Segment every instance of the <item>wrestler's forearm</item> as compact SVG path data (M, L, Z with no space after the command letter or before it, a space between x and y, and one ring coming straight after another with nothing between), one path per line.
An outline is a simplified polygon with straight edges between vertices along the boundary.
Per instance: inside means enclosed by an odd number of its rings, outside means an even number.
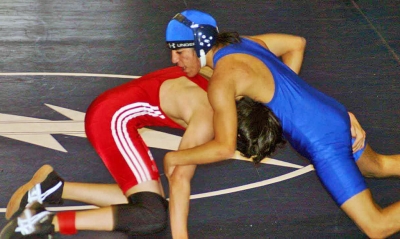
M186 182L183 180L171 180L169 186L170 187L169 192L170 196L169 205L170 217L172 237L175 239L181 239L188 238L187 223L189 208L190 186L190 182Z
M190 182L194 174L196 166L178 166L174 168L174 173L168 178L169 182L169 192L170 197L169 201L170 218L172 235L174 239L183 239L188 238L187 222L188 218L189 211L190 189Z
M293 51L285 54L285 55L282 56L282 60L284 64L285 64L292 70L297 74L299 74L301 69L302 63L303 63L304 51L302 50L296 50L298 51Z
M285 53L281 56L283 63L285 64L297 74L301 73L300 72L304 57L305 48L306 46L306 42L305 38L301 37L294 37L293 44L293 48L289 51Z
M268 34L257 35L252 37L262 40L265 43L270 51L277 56L282 58L282 61L297 74L299 73L302 65L306 43L306 39L303 37L289 34L275 33L266 33Z
M214 163L217 162L232 158L235 152L235 148L229 148L223 144L219 143L213 140L205 144L192 148L183 150L175 151L168 152L165 156L164 160L168 163L168 166L174 166L181 165L179 166L188 165L194 165Z

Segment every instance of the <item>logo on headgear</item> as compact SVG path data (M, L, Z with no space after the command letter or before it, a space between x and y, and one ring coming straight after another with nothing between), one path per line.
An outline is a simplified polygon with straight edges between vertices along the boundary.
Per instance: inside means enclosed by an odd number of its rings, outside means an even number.
M169 42L167 43L169 48L173 50L175 49L186 48L192 48L196 45L195 44L194 42Z
M176 48L175 43L168 43L170 49L175 49Z

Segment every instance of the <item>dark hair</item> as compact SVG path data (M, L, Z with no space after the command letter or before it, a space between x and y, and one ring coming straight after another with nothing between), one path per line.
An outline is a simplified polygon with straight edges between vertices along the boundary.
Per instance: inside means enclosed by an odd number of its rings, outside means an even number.
M248 97L244 97L236 102L238 119L238 129L237 150L244 156L252 159L255 163L259 163L264 158L271 155L276 149L278 147L282 147L286 142L283 136L283 132L281 124L279 120L269 107Z
M240 43L241 41L240 37L238 32L223 32L218 34L215 45L217 47L221 47L226 46L230 44Z

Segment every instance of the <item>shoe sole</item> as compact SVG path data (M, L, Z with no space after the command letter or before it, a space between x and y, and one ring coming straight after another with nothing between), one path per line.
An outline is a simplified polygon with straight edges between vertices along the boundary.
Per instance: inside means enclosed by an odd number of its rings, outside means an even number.
M44 165L36 172L29 182L17 189L17 190L12 196L7 206L5 217L8 220L13 217L16 213L21 212L24 210L26 205L21 206L21 202L24 197L28 192L31 189L37 184L43 182L47 177L54 169L49 165Z

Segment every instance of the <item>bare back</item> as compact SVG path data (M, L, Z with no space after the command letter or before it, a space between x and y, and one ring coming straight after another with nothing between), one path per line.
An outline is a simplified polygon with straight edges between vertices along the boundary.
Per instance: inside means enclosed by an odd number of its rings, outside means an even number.
M163 83L160 89L160 102L162 110L173 120L177 123L186 128L187 128L191 120L197 115L201 115L204 121L212 122L212 109L208 101L207 97L207 93L192 81L185 77L179 77L179 78L168 80Z

